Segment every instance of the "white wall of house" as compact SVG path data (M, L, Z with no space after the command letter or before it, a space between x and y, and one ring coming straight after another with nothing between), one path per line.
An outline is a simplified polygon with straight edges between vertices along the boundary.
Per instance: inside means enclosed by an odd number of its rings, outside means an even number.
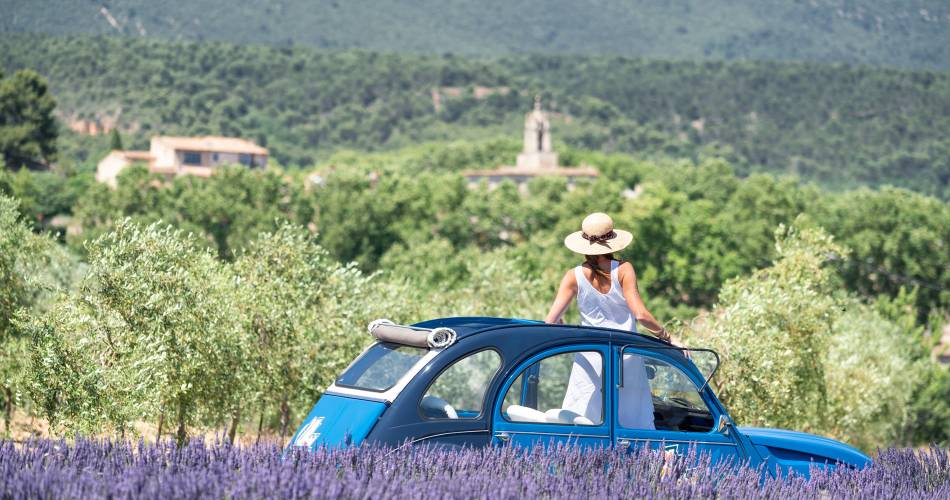
M95 177L97 181L105 183L114 189L117 185L117 177L122 170L130 164L123 151L113 151L105 158L99 162Z
M158 137L153 137L150 142L150 153L154 158L154 165L165 168L170 167L177 167L181 164L177 161L177 157L175 149L165 143Z

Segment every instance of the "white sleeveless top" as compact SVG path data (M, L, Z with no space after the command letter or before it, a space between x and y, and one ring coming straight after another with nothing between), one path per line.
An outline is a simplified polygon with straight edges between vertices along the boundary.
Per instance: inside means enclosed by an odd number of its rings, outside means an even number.
M581 324L586 326L603 327L636 332L636 319L627 305L618 276L619 262L613 261L611 265L611 289L606 293L600 293L583 274L582 265L574 269L578 287L577 299L581 317ZM575 354L562 408L584 416L594 423L602 421L603 396L602 361L600 354L592 352L580 352ZM655 430L652 396L643 358L633 354L623 354L623 387L619 390L618 421L623 428Z
M610 290L606 293L602 293L585 277L582 266L577 266L574 270L578 288L577 299L582 325L617 329L627 331L636 332L636 319L626 302L618 276L620 262L612 261L610 274L611 282Z

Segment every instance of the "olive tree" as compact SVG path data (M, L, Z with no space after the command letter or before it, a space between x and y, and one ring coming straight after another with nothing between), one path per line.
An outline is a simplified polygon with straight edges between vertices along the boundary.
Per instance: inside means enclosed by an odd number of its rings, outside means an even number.
M915 361L913 353L913 339L904 328L866 305L852 301L847 303L835 322L831 332L829 349L825 356L826 384L828 395L827 432L854 445L867 449L898 441L899 433L911 417L911 399L927 368L928 360Z
M275 232L261 234L235 262L234 267L237 282L240 317L247 337L253 376L253 400L262 422L267 408L276 406L279 413L281 435L285 436L293 412L298 413L313 402L370 339L365 333L365 324L372 319L371 311L379 309L370 291L370 279L354 266L337 263L306 228L283 223Z
M48 244L47 240L34 235L27 224L21 220L16 199L0 195L0 387L5 425L5 429L9 431L13 408L22 390L23 361L26 357L26 342L22 331L18 328L13 319L16 313L23 308L29 307L35 300L40 288L34 279L35 271Z
M78 292L64 296L48 313L23 323L32 334L31 378L34 397L54 425L80 430L98 430L109 424L121 433L132 419L157 419L160 434L167 418L177 425L177 440L184 441L188 425L214 425L238 405L248 377L243 331L235 316L234 281L227 268L189 236L158 223L143 227L126 220L88 246L89 273Z
M837 274L827 262L841 258L847 253L823 230L816 228L779 227L776 244L777 258L771 266L726 284L720 295L720 302L711 313L693 322L684 333L689 345L712 347L722 354L723 366L714 383L733 416L744 425L781 427L832 435L868 449L892 439L906 420L910 396L916 386L919 372L911 348L915 340L900 324L889 320L839 289Z

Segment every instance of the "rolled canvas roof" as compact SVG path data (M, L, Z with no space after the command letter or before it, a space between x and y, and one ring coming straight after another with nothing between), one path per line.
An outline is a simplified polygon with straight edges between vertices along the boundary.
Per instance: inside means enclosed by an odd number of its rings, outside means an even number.
M456 332L449 328L436 328L432 329L397 325L386 319L380 319L369 323L368 332L377 340L424 348L444 348L453 344L457 338Z

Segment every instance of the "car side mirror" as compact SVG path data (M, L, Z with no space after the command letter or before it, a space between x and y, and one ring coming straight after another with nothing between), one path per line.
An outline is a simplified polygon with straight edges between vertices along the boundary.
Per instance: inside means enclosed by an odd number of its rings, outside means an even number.
M719 415L716 428L718 433L726 435L728 434L729 430L732 426L732 423L728 416L724 415Z

